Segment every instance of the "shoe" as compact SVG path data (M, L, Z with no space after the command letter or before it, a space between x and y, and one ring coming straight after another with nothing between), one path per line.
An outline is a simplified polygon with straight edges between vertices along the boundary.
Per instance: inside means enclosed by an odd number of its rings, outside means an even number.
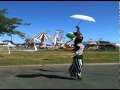
M82 74L81 73L79 74L78 72L77 77L79 80L82 80Z

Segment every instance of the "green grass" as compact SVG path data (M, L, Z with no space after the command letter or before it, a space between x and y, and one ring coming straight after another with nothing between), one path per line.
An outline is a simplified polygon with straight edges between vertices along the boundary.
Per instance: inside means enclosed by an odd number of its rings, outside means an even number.
M84 54L84 58L85 60L84 61L88 63L118 63L119 61L119 56L118 52L110 51L92 51L88 52L85 52Z
M63 50L40 50L36 52L26 52L14 50L11 49L11 55L10 53L9 55L7 50L0 50L0 66L9 65L37 65L41 64L39 65L50 64L67 64L72 63L72 58L71 60L72 53L71 51ZM84 59L84 63L118 63L119 61L119 56L118 51L105 51L107 50L101 51L97 51L93 50L95 51L84 51L83 55Z

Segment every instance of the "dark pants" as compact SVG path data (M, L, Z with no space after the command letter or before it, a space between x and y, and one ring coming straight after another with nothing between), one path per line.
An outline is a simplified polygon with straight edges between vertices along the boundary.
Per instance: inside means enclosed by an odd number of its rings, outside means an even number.
M69 73L71 77L77 77L75 76L81 73L81 67L82 69L81 63L82 63L83 66L83 56L81 55L77 55L73 57L73 61L70 67L69 68ZM80 64L80 59L82 61Z

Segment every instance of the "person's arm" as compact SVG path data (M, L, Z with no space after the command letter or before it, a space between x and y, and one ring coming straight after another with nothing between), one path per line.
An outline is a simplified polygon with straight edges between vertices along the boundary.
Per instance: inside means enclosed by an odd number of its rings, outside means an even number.
M80 29L77 25L76 27L77 29L77 33L80 33Z
M81 38L83 37L81 31L80 33L80 28L77 26L76 25L78 35L77 35L79 39L83 39Z
M67 43L69 43L74 42L75 38L71 38L71 40L66 42Z

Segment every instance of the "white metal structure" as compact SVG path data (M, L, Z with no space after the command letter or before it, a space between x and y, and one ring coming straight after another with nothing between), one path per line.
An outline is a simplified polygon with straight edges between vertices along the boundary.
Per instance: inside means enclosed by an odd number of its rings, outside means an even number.
M48 39L52 41L54 41L54 40L51 36L44 32L42 33L41 33L34 37L35 38L41 40L43 48L44 47L46 47L46 40Z

